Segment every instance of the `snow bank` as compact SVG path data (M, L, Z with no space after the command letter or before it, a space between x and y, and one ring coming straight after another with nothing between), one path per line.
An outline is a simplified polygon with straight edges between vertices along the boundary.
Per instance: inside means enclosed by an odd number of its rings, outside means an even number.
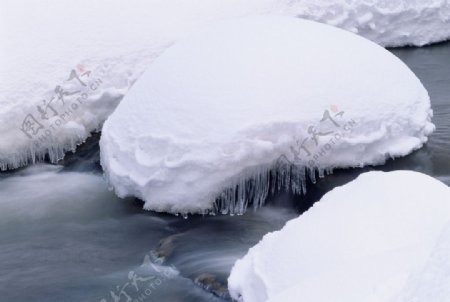
M253 17L219 23L195 34L172 47L156 59L104 125L100 143L102 164L107 177L119 196L134 195L146 201L145 208L158 211L179 212L203 212L211 209L225 213L242 213L250 201L256 206L265 201L271 181L271 189L284 187L298 193L303 190L307 172L314 180L316 168L321 176L332 168L382 163L389 157L403 156L422 146L434 127L430 122L431 112L428 94L416 76L398 59L386 50L367 40L345 31L319 23L286 17Z
M427 175L409 171L386 172L372 172L364 174L352 182L329 192L305 214L287 223L281 231L269 233L240 260L235 263L228 281L231 294L234 299L247 302L278 301L312 301L316 302L341 301L351 302L388 301L404 302L409 301L448 301L450 294L450 268L448 258L450 250L450 188Z
M395 47L409 45L421 46L435 42L446 40L450 38L450 2L445 0L334 0L300 0L294 1L290 10L295 11L299 17L329 24L356 33L384 46Z
M72 150L93 131L100 130L103 123L133 83L157 56L175 41L195 29L220 18L279 11L273 0L187 1L183 0L121 1L54 1L46 0L37 2L18 0L8 0L0 2L0 36L2 43L0 50L0 138L0 169L15 168L43 158L47 153L53 162L63 157L65 151Z
M383 45L391 46L410 44L421 45L449 38L449 1L350 1L272 0L216 0L190 1L180 0L122 1L118 0L104 1L41 1L5 0L0 3L0 36L2 43L0 50L0 122L0 169L15 168L43 158L47 153L53 162L63 157L65 151L72 150L93 131L98 130L132 84L158 55L181 37L216 20L249 15L279 15L298 16L331 24L358 33ZM334 43L330 41L326 48Z

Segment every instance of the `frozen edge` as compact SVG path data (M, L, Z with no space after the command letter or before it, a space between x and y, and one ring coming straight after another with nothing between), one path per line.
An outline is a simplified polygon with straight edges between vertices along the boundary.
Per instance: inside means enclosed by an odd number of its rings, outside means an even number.
M264 167L257 167L252 169L253 173L244 173L237 180L233 181L227 186L212 197L213 202L210 208L199 211L191 212L172 212L173 215L188 218L189 214L193 215L197 214L204 215L243 215L250 206L255 210L264 206L268 197L280 192L289 192L295 195L306 195L308 182L315 184L319 178L323 178L327 175L332 175L334 168L325 168L317 166L310 166L292 163L283 154L274 164ZM144 210L166 213L168 211L154 209L144 206ZM113 186L109 185L110 190L114 190ZM109 178L105 175L107 182Z
M15 152L7 154L0 154L0 171L14 170L26 166L48 161L49 163L54 164L63 159L69 151L75 152L77 147L84 143L94 133L101 132L103 125L107 118L112 113L139 76L125 79L125 81L121 82L107 76L113 68L121 68L116 66L116 58L111 58L111 64L98 64L93 72L102 82L106 87L89 95L85 105L90 109L85 111L97 115L98 122L93 125L88 125L80 123L79 118L75 112L73 117L64 121L62 128L69 122L74 122L83 126L83 131L79 131L79 135L63 135L59 137L55 135L47 136L43 142L35 137L33 138L34 142L38 142L37 145L32 142L28 143L25 148L19 148L24 152ZM101 118L106 111L110 111L105 118ZM70 103L68 107L63 107L62 110L70 109ZM138 71L139 75L142 73L142 69ZM72 99L72 103L76 103Z
M28 149L24 153L20 154L16 153L12 154L2 161L0 161L0 170L3 171L15 169L32 164L32 165L43 162L48 158L48 161L53 164L64 158L68 151L75 152L77 147L82 144L85 143L88 138L92 136L92 133L98 132L98 130L95 130L86 136L79 136L74 139L72 137L69 144L61 146L57 144L49 145L44 148L40 150L37 148L33 148L33 145L30 145Z

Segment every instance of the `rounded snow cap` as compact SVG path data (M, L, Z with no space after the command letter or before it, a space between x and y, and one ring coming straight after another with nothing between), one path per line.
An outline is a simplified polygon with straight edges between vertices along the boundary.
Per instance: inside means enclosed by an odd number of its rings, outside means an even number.
M340 29L310 21L286 17L251 17L221 22L200 31L170 48L156 60L138 81L104 125L101 141L101 161L107 177L119 196L136 196L145 201L147 209L180 213L207 212L242 213L248 204L261 205L269 193L269 187L290 189L297 193L302 192L307 174L314 179L317 169L320 176L334 168L383 163L389 157L403 156L422 146L433 129L429 97L422 84L409 68L387 50L363 38Z

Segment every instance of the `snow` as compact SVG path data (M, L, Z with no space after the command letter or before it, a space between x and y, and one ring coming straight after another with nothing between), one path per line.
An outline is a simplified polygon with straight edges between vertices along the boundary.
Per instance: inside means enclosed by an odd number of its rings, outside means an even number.
M396 57L378 45L351 33L324 24L288 17L249 17L221 22L202 30L179 42L156 59L105 123L100 142L102 166L109 181L119 196L135 196L145 201L145 209L187 214L201 212L243 213L248 203L258 206L263 203L269 191L278 188L291 189L295 194L304 191L305 179L310 176L314 181L316 168L321 176L337 167L350 167L384 163L387 158L403 156L422 146L435 127L430 121L432 113L427 92L415 75Z
M282 230L268 234L241 259L235 263L228 281L230 292L234 299L247 302L306 301L322 302L335 301L357 302L382 301L404 302L409 301L428 301L439 302L450 301L450 268L448 258L450 250L450 188L429 176L411 171L390 172L370 172L362 175L352 182L329 192L308 211L299 217L288 222Z
M302 0L294 2L292 10L296 11L297 16L308 19L333 25L358 34L384 46L395 47L409 45L420 46L449 39L450 35L450 2L446 0L339 0L332 1L325 0Z
M425 1L351 1L337 0L333 2L312 0L215 0L191 1L181 0L121 1L117 0L105 1L49 1L2 0L0 4L0 36L2 43L0 50L0 109L0 136L0 169L16 168L43 159L48 153L50 161L55 162L64 156L64 151L73 150L93 132L101 129L103 123L144 70L168 47L188 34L215 21L235 17L251 15L277 15L298 16L334 25L355 32L386 46L395 46L408 44L421 45L449 38L449 4L447 0ZM59 86L72 95L63 95L65 101L60 100L54 90ZM75 78L68 81L71 72L76 72L85 83L85 87ZM37 106L46 114L42 115Z
M176 40L198 27L220 18L268 11L272 1L261 0L241 1L186 1L180 0L126 1L54 1L46 0L37 2L9 0L0 2L0 37L3 42L0 48L0 77L2 84L0 88L0 137L0 169L15 168L42 159L46 154L50 154L50 160L54 162L63 157L65 151L72 150L89 136L92 131L100 130L103 124L132 84L156 57ZM55 91L58 85L67 93L75 93L71 95L64 95L64 104ZM85 87L75 78L68 80L72 72L76 73L85 84ZM38 110L38 104L45 113L43 117ZM46 108L45 99L52 108Z

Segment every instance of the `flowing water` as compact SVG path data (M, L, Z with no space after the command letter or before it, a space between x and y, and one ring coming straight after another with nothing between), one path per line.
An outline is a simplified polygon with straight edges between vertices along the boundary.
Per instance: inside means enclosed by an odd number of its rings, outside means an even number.
M434 121L437 128L426 147L404 158L390 161L384 166L339 171L318 181L315 185L309 184L307 196L292 196L284 193L272 196L266 206L256 211L250 210L243 216L192 216L187 219L180 217L143 211L141 202L134 199L119 199L107 189L99 167L98 134L92 138L57 166L44 164L0 174L0 301L7 301L159 301L163 302L190 301L229 301L226 289L226 279L235 260L240 257L266 233L281 228L287 220L298 216L328 191L353 179L363 171L409 169L432 175L450 186L450 42L423 48L406 48L391 50L399 57L418 75L430 93L435 114Z

